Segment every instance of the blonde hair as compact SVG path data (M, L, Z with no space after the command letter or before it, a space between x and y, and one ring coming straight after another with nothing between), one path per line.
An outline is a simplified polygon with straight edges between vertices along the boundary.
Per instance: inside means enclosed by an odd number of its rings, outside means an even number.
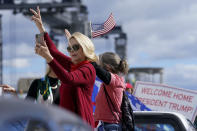
M95 51L95 49L94 45L90 39L85 35L83 35L83 34L79 32L74 32L76 33L73 33L71 37L70 36L69 40L73 38L75 38L78 43L79 43L82 48L85 55L89 61L93 62L97 61L97 57L94 51Z
M104 69L108 69L106 68L110 67L112 73L119 74L117 73L127 74L128 72L128 64L126 60L121 60L121 58L115 53L111 52L108 52L104 53L99 56L99 60L101 65Z

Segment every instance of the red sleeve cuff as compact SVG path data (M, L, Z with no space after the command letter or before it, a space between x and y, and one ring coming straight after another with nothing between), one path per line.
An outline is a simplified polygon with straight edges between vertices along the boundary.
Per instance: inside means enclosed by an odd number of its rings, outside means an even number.
M53 58L53 60L52 61L48 63L51 67L53 67L57 61Z

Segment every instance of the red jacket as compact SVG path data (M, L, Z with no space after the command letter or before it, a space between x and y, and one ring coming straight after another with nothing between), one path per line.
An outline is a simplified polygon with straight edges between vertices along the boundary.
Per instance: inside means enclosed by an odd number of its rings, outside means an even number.
M55 73L60 80L61 81L60 92L60 106L69 110L77 114L82 117L82 119L89 123L93 128L94 126L93 111L92 102L91 100L93 88L96 76L96 72L93 66L90 62L85 61L80 63L77 65L73 65L71 61L71 58L58 51L55 45L50 38L47 32L44 36L45 40L50 52L54 59L49 63L48 63ZM70 69L72 68L71 67L75 66L75 68Z

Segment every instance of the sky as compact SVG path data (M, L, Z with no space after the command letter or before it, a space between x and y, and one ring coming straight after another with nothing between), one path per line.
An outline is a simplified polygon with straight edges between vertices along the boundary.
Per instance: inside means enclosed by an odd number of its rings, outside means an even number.
M82 0L82 3L87 6L89 14L87 18L93 22L104 22L112 11L118 25L122 26L123 30L127 35L127 59L130 67L160 67L164 69L163 74L163 82L168 85L180 88L195 90L197 90L197 33L197 0L146 0L148 1L140 0L116 0ZM38 31L33 22L26 18L21 14L13 15L11 11L2 11L1 9L0 14L2 14L3 58L3 83L12 85L16 87L18 79L32 77L40 77L44 75L45 71L45 61L39 56L34 53L34 36ZM109 39L93 39L95 46L97 55L107 51L114 51L114 39L110 37ZM66 48L66 40L63 36L59 38L59 49L66 54L65 46Z

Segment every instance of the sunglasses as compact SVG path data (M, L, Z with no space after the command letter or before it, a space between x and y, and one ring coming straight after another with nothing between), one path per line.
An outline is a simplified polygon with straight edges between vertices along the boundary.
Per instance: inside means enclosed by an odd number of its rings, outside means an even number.
M80 47L80 45L78 44L76 44L72 46L68 46L67 49L68 52L74 51L78 51Z

